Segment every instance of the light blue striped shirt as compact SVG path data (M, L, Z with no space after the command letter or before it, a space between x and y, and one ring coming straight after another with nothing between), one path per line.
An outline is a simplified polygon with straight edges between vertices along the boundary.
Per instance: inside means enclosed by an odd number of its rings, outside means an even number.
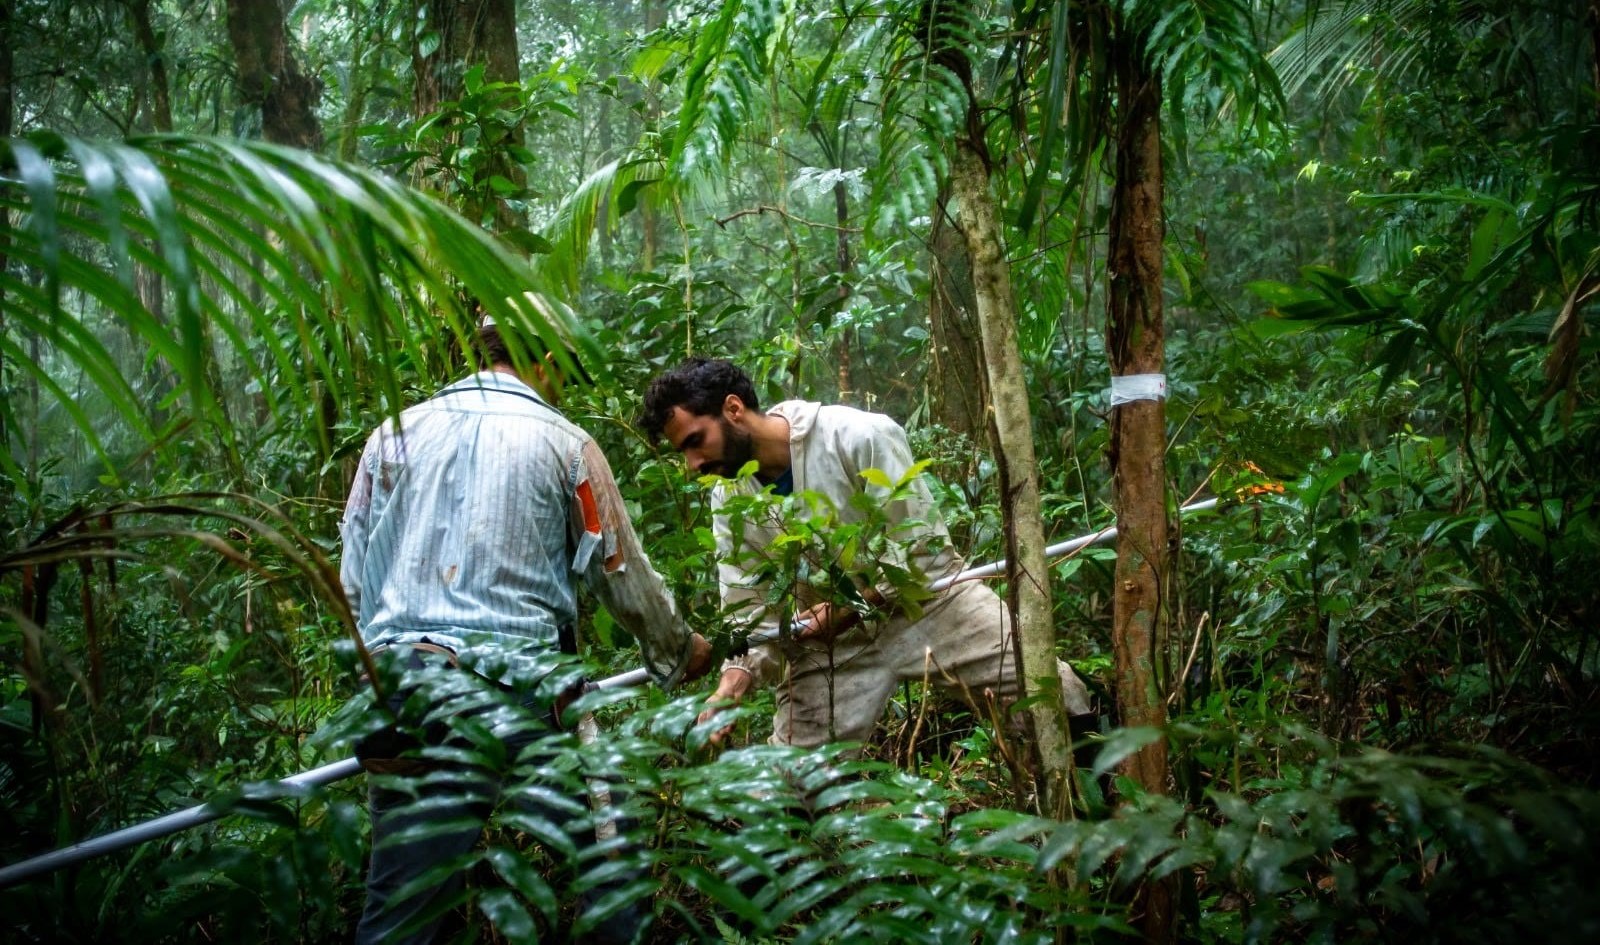
M368 648L427 640L456 650L467 665L505 659L514 671L518 657L556 650L559 627L575 625L578 616L574 575L583 575L615 618L639 640L647 668L663 686L676 683L689 656L690 637L661 581L640 548L607 463L591 438L510 373L482 372L451 385L377 429L368 440L349 497L342 526L341 578Z

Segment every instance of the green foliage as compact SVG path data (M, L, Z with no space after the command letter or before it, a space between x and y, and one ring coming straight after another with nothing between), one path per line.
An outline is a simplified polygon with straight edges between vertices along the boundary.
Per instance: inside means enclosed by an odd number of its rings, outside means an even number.
M541 195L524 181L527 166L537 163L537 156L520 142L525 126L554 114L576 119L576 114L562 99L574 91L577 79L556 66L524 82L487 82L483 63L470 67L462 79L462 94L457 101L443 102L438 110L393 128L380 124L369 129L372 142L385 156L381 164L390 164L462 208L466 218L492 231L527 254L550 252L550 243L524 227L496 227L497 208L505 208L517 218L525 218L531 202Z
M1041 868L1069 859L1082 876L1102 872L1114 886L1126 886L1197 868L1203 878L1188 901L1206 941L1341 941L1383 934L1430 942L1543 940L1577 942L1595 934L1600 916L1579 890L1595 856L1592 839L1600 813L1592 792L1560 785L1543 773L1493 751L1477 750L1455 757L1397 756L1378 751L1344 758L1284 737L1268 739L1280 754L1279 776L1247 795L1210 791L1204 809L1188 812L1168 799L1150 796L1107 821L1062 824L1044 841ZM1218 741L1222 737L1198 728L1191 731L1197 741Z
M469 674L449 673L431 683L455 695L443 717L462 741L424 754L504 774L508 783L489 816L489 842L466 861L474 878L457 906L464 922L522 938L588 928L630 901L649 904L659 939L681 941L942 941L994 936L1017 941L1094 940L1133 935L1116 900L1137 884L1198 869L1185 886L1198 938L1208 941L1342 940L1388 931L1431 941L1587 940L1600 920L1586 890L1600 817L1594 796L1493 751L1410 757L1374 752L1343 757L1318 740L1268 735L1279 773L1245 794L1214 790L1193 810L1152 795L1106 819L1059 823L1001 809L963 810L957 795L925 779L830 749L807 751L766 745L704 757L710 725L696 725L697 699L630 707L605 739L586 745L474 684ZM201 896L208 929L248 940L275 940L337 927L336 911L348 898L326 885L327 869L355 871L358 820L347 802L297 798L294 813L264 803L272 792L245 792L236 804L256 817L196 848L182 843L163 872L176 883L173 893L124 888L124 895L150 898L151 932L175 931ZM621 825L623 840L584 855L584 833L607 819ZM610 783L613 809L598 814L560 797L583 797L598 779ZM1226 735L1182 726L1173 735L1186 744L1219 743ZM532 738L518 754L504 752L500 739L521 731ZM416 802L439 811L459 806L448 794Z
M919 570L917 556L929 553L914 532L926 523L889 514L892 508L917 497L925 464L915 464L895 480L879 469L862 470L863 490L852 495L849 509L840 509L830 497L807 491L778 497L769 490L748 488L748 480L738 485L717 482L714 476L705 484L729 491L723 508L729 533L737 538L749 530L762 536L757 548L737 546L719 549L721 559L746 571L755 587L768 589L762 605L784 631L799 610L796 588L806 587L806 594L874 619L877 608L863 593L875 588L914 615L927 597L930 577Z
M0 895L17 940L317 941L344 938L360 903L366 824L354 785L285 799L256 784L342 753L364 718L329 561L349 455L373 424L457 371L452 351L483 305L513 320L538 316L504 304L529 288L561 288L610 371L565 405L605 445L650 553L692 624L731 646L703 489L632 425L648 377L689 353L728 354L751 371L762 398L846 399L907 424L960 548L975 563L1002 555L997 477L982 440L941 427L938 388L953 338L929 314L936 291L959 299L963 261L938 243L945 147L967 133L987 143L1017 292L1052 536L1106 523L1103 198L1116 96L1109 51L1136 35L1165 86L1169 455L1175 494L1206 484L1245 507L1184 526L1171 579L1175 630L1156 681L1175 724L1085 740L1075 821L1059 825L1017 813L1004 733L908 685L865 755L753 747L709 757L695 699L648 694L597 707L608 736L586 747L507 710L495 724L531 728L553 762L521 764L469 726L467 757L512 774L510 797L581 787L591 773L634 785L630 895L650 895L660 940L1108 940L1125 936L1139 885L1165 875L1181 882L1185 941L1592 940L1599 641L1595 638L1597 213L1592 35L1582 5L1454 3L778 4L519 4L523 82L474 82L433 116L410 116L409 5L297 3L296 41L327 84L322 103L342 156L426 175L440 196L423 199L377 173L247 142L178 136L95 143L149 127L149 58L127 34L127 4L25 1L7 24L22 139L7 145L0 343L0 642L13 657L0 683L6 862L223 793L241 816ZM529 821L502 804L461 906L462 939L556 938L615 907L581 895L626 872L608 857L576 858L568 828ZM779 586L804 577L858 607L861 583L917 583L873 512L790 501ZM215 11L151 3L180 129L253 133ZM1111 559L1092 551L1055 565L1060 648L1102 690L1110 675ZM1134 746L1165 736L1174 757L1174 798L1132 797L1113 767ZM601 611L582 626L596 676L632 666L631 640ZM533 266L480 230L497 202L515 217ZM760 741L770 706L757 699L741 713L736 742ZM749 517L785 503L750 499Z
M29 332L87 374L107 410L137 446L172 451L174 435L194 423L220 444L222 460L236 470L241 462L231 394L257 394L274 420L307 425L322 436L323 457L333 453L318 397L333 411L370 406L365 390L378 388L382 410L395 413L404 405L403 382L439 372L445 339L462 340L474 323L476 306L532 334L551 340L555 331L534 307L520 303L531 277L507 251L448 209L381 176L276 147L215 139L158 137L122 144L99 144L42 134L6 142L3 158L15 168L20 186L5 189L5 206L22 218L7 247L9 258L38 272L38 281L3 275L7 322ZM106 337L113 326L126 332L175 374L164 428L151 416ZM30 357L7 336L5 354L54 396L114 482L122 463L108 452L105 427L52 378L49 363ZM158 293L146 299L135 288L136 269L153 277ZM10 430L23 425L9 408L2 418Z

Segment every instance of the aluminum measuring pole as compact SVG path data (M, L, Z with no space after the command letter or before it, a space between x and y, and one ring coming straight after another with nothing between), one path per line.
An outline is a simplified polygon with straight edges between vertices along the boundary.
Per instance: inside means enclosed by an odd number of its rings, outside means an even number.
M207 802L136 825L83 841L0 869L0 890L63 867L218 820L230 812L225 807ZM324 786L361 773L362 768L354 757L325 765L278 781L280 787L294 789ZM1075 538L1047 547L1045 557L1054 558L1115 537L1118 529L1112 526L1097 532ZM958 582L998 575L1005 571L1008 562L1003 560L972 568L933 583L929 589L937 593ZM627 688L645 684L649 679L648 671L638 668L593 683L597 689ZM1219 500L1213 498L1181 507L1178 514L1185 515L1214 508ZM776 638L775 634L753 634L748 642L759 646Z

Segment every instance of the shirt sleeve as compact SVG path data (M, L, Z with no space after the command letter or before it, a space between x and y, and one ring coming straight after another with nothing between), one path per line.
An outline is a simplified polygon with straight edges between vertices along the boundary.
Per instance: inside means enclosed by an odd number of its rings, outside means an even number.
M722 607L746 634L777 635L779 620L764 602L760 583L746 571L740 562L747 549L735 547L729 516L720 512L726 496L724 484L713 494L713 532L717 547L718 578ZM754 683L761 685L773 685L781 680L785 663L782 652L775 643L752 646L746 654L725 660L723 667L736 666L750 672Z
M931 582L959 570L961 562L950 542L947 528L924 479L920 475L898 490L869 482L859 477L868 469L879 469L891 483L898 483L915 464L905 430L890 418L879 415L870 415L873 422L851 427L842 446L859 487L872 499L883 507L888 525L884 562L905 570L918 581ZM893 582L885 580L874 587L886 601L896 600L897 592Z
M379 436L375 433L367 442L360 459L349 493L340 527L341 545L340 578L353 615L359 618L361 611L362 582L367 548L368 525L373 494L373 474L374 452L378 447Z
M606 458L592 440L586 440L573 464L571 528L575 552L573 565L609 612L638 641L647 671L662 688L671 688L681 679L691 654L691 631L677 614L674 601L640 545Z

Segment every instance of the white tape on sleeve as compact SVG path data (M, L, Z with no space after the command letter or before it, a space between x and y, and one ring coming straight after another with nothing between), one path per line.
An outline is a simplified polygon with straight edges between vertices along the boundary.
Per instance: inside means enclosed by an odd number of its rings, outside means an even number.
M1111 406L1142 400L1164 400L1167 396L1167 386L1164 374L1138 374L1122 376L1112 376L1110 388L1110 402Z

